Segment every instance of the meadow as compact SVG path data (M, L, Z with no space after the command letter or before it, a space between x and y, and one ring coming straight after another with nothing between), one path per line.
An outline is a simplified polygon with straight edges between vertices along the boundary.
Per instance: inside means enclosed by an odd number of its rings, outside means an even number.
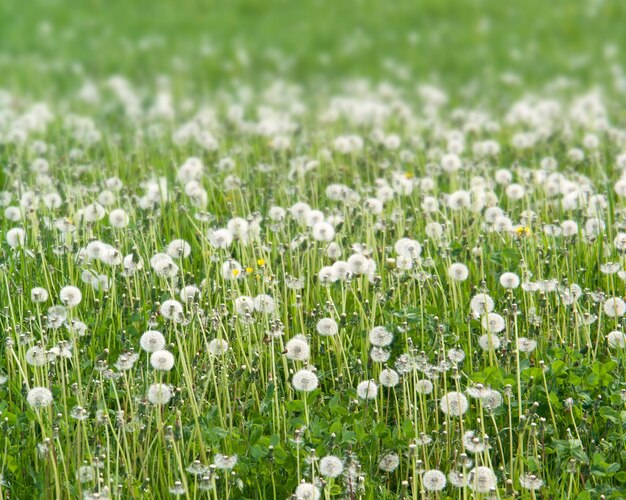
M208 498L213 499L623 499L626 495L626 39L623 35L626 4L616 1L345 1L122 2L37 0L0 4L0 499Z

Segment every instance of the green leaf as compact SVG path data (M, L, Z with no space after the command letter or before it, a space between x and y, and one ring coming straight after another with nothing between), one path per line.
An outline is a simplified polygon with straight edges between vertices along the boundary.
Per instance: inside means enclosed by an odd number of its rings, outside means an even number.
M619 472L621 467L619 463L615 462L610 464L606 467L606 472L609 474L614 474L618 472Z
M329 429L329 432L338 435L341 433L342 429L342 423L339 421L335 421L331 426Z
M264 448L257 444L258 445L253 445L250 449L250 454L253 458L258 459L267 456L268 452L268 449Z
M620 417L619 413L615 410L607 406L602 406L599 411L599 414L606 419L616 424L620 423Z

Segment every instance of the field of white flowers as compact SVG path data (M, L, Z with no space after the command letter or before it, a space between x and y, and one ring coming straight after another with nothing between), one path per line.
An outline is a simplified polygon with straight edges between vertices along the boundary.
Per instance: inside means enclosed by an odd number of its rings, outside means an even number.
M61 498L359 499L432 498L625 499L626 495L626 121L624 111L626 82L616 46L606 45L601 61L610 75L588 85L557 73L531 91L522 75L502 69L495 77L503 94L480 95L480 87L413 78L407 65L386 61L387 79L336 74L329 85L309 85L276 69L274 77L242 82L225 63L232 84L191 92L172 74L158 73L140 83L121 73L100 76L75 66L73 85L55 85L56 71L71 64L70 54L60 65L4 56L0 66L24 65L0 90L0 329L0 499ZM145 37L128 43L140 52L160 42ZM243 67L251 53L241 49L232 60ZM27 83L27 67L46 84ZM43 23L42 36L54 29Z

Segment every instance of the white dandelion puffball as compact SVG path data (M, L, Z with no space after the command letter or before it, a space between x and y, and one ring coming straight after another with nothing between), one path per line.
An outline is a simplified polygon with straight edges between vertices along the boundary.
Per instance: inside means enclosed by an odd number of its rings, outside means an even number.
M619 232L615 237L613 241L613 243L615 247L619 252L623 252L626 251L626 233L622 232Z
M195 299L200 296L201 292L199 288L193 285L187 285L180 290L179 295L180 299L185 302L191 302Z
M448 351L447 355L449 360L455 363L459 363L463 361L465 359L466 355L464 351L462 349L458 348L453 348Z
M357 386L357 396L361 399L368 400L376 398L378 389L378 387L374 380L365 380L367 381L360 382Z
M478 342L479 346L485 351L496 350L500 348L501 344L501 340L497 335L493 334L484 334L479 337Z
M626 347L626 333L619 331L611 331L607 336L607 342L610 348L622 348Z
M327 246L326 253L326 254L330 259L335 260L339 259L342 255L343 252L341 247L338 243L334 242L332 242Z
M304 482L299 484L295 491L295 496L297 499L308 500L318 500L322 497L318 487L311 483Z
M13 222L17 222L18 221L22 218L22 213L21 211L18 207L14 206L9 206L5 208L4 214L7 219Z
M373 347L370 352L370 357L373 362L378 363L384 363L388 361L390 357L390 352L382 347Z
M191 252L191 247L189 243L181 239L177 239L170 242L165 252L170 256L174 258L185 258L189 256Z
M316 389L319 385L319 381L317 375L311 371L306 369L303 369L296 372L293 376L292 380L292 384L295 390L300 391L306 392L310 392Z
M86 222L95 222L100 220L104 217L106 213L104 207L97 202L93 202L82 210L82 216Z
M322 458L319 466L320 470L320 474L326 477L335 478L340 476L344 470L344 466L342 461L338 456L329 455Z
M216 356L220 356L224 355L228 351L229 345L226 340L222 339L215 338L210 341L207 348L210 354Z
M42 303L47 301L49 296L48 292L45 288L39 287L35 287L31 289L31 301L35 303Z
M446 486L447 482L445 474L439 470L435 469L425 471L422 477L422 481L425 491L439 491L443 490Z
M387 346L391 344L393 340L393 334L386 329L385 327L381 326L376 326L370 330L369 335L369 340L372 345L378 347L383 347Z
M365 274L369 271L373 261L364 255L356 253L350 256L347 261L349 270L352 274L357 276L360 275Z
M492 333L498 333L504 330L506 325L504 318L500 314L494 313L489 313L483 317L481 323L484 329Z
M60 300L65 306L70 307L74 307L81 303L82 298L82 294L79 288L72 286L66 286L60 290L59 295Z
M153 352L150 358L150 362L152 367L156 370L161 371L169 371L173 368L175 360L174 355L170 352L166 350L158 350L160 351Z
M461 282L467 280L469 275L469 271L468 267L464 264L460 263L455 263L450 265L448 269L448 276L454 281Z
M164 318L171 320L179 320L183 313L183 308L182 304L178 301L174 299L168 299L163 302L160 307L159 311Z
M167 404L170 400L172 396L172 392L169 386L165 384L153 384L149 387L147 395L148 401L154 405L163 405Z
M537 341L530 339L526 337L518 337L516 344L517 349L521 352L528 353L534 351L537 346Z
M418 241L408 238L401 238L395 243L394 248L396 254L400 255L404 255L412 259L416 259L420 256L422 249L421 245Z
M246 314L251 314L255 309L254 298L247 296L243 295L236 298L234 302L235 310L238 315L242 316Z
M163 335L159 331L153 330L149 330L144 332L140 338L140 347L145 351L149 353L153 353L161 350L165 347L166 341Z
M77 479L82 483L90 482L94 479L95 475L94 466L84 465L86 466L81 466L78 470L77 475Z
M387 387L395 387L399 382L399 377L398 373L394 370L389 368L386 368L380 372L379 377L379 382L382 386Z
M464 433L462 440L463 441L465 450L472 453L481 453L489 448L488 439L479 437L480 435L476 431L470 430Z
M332 336L338 334L338 324L334 319L330 318L322 318L317 322L316 329L318 334L324 336Z
M524 187L519 184L513 183L506 187L505 192L508 198L512 200L518 200L522 199L525 195L525 191Z
M225 470L229 470L233 469L236 464L238 459L236 455L224 455L219 453L214 456L214 464L218 469Z
M28 364L32 366L44 366L48 361L48 354L44 346L36 345L31 347L27 350L25 355L25 359Z
M255 310L261 313L270 314L274 312L275 308L275 304L274 300L271 296L264 294L258 294L254 299L254 306Z
M286 215L286 212L284 208L277 206L272 206L268 211L268 218L275 222L279 222L283 221Z
M231 231L227 229L223 228L209 232L208 236L208 240L211 245L215 248L220 249L225 249L230 247L233 241L233 235Z
M48 406L52 404L53 400L53 396L50 390L44 387L33 387L28 393L27 397L27 401L32 408L36 409Z
M398 454L391 452L385 454L379 458L378 465L379 469L385 472L391 473L398 467L400 463L400 459Z
M308 215L311 210L311 206L304 202L297 202L288 209L292 217L297 221L301 223L305 223Z
M483 466L479 466L470 470L468 477L468 484L469 488L478 493L488 493L491 489L496 487L497 481L495 474L489 467Z
M325 242L329 242L333 240L335 236L335 229L330 223L322 221L323 222L317 222L312 228L312 234L313 238L317 241Z
M310 355L310 348L308 343L306 339L303 335L297 335L289 340L285 346L285 354L288 359L296 361L305 361L309 359Z
M6 233L5 238L10 247L14 249L23 246L25 241L26 235L24 229L20 228L11 228Z
M489 410L493 410L501 406L503 402L503 398L501 394L496 390L490 389L486 389L482 395L481 393L480 399L484 407Z
M572 220L566 220L561 223L561 228L563 236L568 236L568 237L577 235L579 230L577 222L576 222Z
M543 480L535 475L536 474L527 473L519 478L520 484L522 487L528 490L534 491L538 490L542 488L544 484Z
M112 227L119 229L124 228L128 225L129 221L129 217L125 210L120 208L112 210L109 214L109 222Z
M473 312L479 316L486 313L492 312L495 306L494 301L488 294L484 293L478 293L472 297L470 303L470 307Z
M467 479L466 475L462 472L458 471L449 471L447 478L449 483L455 487L462 488L467 486Z
M245 243L248 239L248 235L250 228L250 223L245 219L241 217L234 217L229 220L227 224L227 230L237 239Z
M502 287L509 289L513 289L517 288L520 284L520 279L518 275L512 272L505 272L500 276L499 281Z
M440 408L443 413L452 416L462 416L469 408L469 404L465 395L459 392L451 391L443 396L440 401Z
M427 395L431 394L433 391L434 387L431 381L426 379L421 379L415 382L415 390L418 394Z
M626 303L621 299L617 297L613 297L606 300L603 305L603 310L606 315L610 317L619 317L623 316L626 312Z

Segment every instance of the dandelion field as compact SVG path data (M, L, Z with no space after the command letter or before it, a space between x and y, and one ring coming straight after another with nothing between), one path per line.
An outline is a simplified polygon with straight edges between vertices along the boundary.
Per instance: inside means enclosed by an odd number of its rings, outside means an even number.
M0 328L0 499L63 498L359 499L432 498L620 499L626 497L626 77L621 23L626 7L619 2L420 2L206 2L67 2L38 0L27 6L0 5Z

